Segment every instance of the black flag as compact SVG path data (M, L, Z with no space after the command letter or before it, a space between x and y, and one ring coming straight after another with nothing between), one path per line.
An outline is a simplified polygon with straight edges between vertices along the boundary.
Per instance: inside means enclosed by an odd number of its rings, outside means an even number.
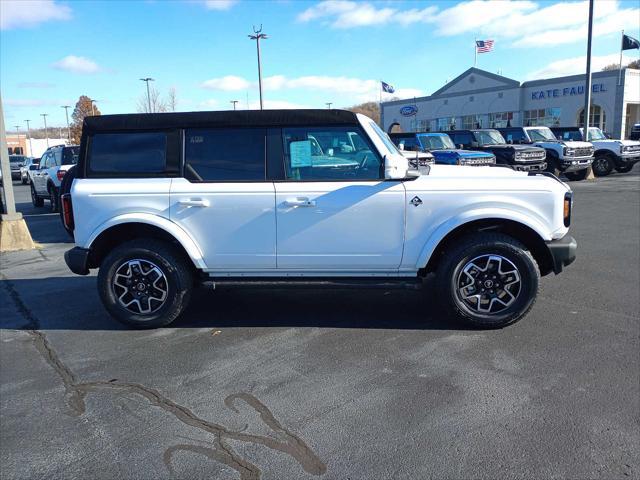
M640 41L632 37L625 34L623 34L622 41L622 50L640 49Z

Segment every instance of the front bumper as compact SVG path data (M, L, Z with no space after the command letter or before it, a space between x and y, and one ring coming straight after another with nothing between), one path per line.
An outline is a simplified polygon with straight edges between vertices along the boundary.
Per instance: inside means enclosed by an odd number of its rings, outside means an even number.
M576 239L569 235L567 235L559 239L546 242L548 248L552 259L553 268L554 274L558 274L563 271L563 267L567 266L574 262L576 257L577 244Z
M91 250L79 247L74 247L64 253L65 262L70 270L74 273L80 275L87 275L89 272L88 264L90 252Z
M588 168L592 164L594 157L590 157L574 158L567 157L561 161L561 168L563 172L573 172L581 170ZM574 164L573 162L578 162Z
M516 163L511 165L512 168L517 171L545 171L547 166L546 161L541 163L528 163L530 164L522 163Z

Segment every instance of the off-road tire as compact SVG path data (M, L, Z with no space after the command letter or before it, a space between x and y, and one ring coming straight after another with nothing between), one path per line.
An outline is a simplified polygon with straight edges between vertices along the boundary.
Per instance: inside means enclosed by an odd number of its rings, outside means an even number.
M529 312L535 303L538 294L540 274L539 268L534 258L524 245L510 236L498 233L476 233L463 238L445 252L436 273L436 288L445 310L449 315L473 327L486 328L501 328L517 322ZM500 312L484 314L472 310L459 296L458 278L465 266L475 259L489 254L498 255L505 258L517 268L521 280L520 289L512 305Z
M582 170L571 172L565 172L564 174L569 180L574 181L580 181L584 180L587 176L588 172L588 169L584 169Z
M165 326L171 323L179 316L189 303L193 281L192 269L188 262L171 244L153 239L143 238L126 242L118 246L107 255L101 263L97 279L98 291L103 304L109 313L117 320L125 324L138 328L155 328ZM135 313L121 305L113 284L116 271L129 261L137 259L145 260L151 262L160 269L166 278L166 299L158 309L148 314Z
M632 169L634 165L632 164L627 164L627 165L616 167L615 170L620 173L627 173L632 170Z
M615 164L612 158L607 154L598 154L594 159L592 166L593 172L595 176L600 177L609 175L614 168Z
M27 185L29 182L28 177L26 178L21 177L21 184L23 185Z
M35 207L43 207L44 203L44 200L40 197L37 194L34 187L33 183L31 183L30 186L32 205Z
M551 155L546 160L547 164L546 169L547 172L551 173L557 177L559 177L561 173L561 171L558 166L559 162L557 157L553 155Z

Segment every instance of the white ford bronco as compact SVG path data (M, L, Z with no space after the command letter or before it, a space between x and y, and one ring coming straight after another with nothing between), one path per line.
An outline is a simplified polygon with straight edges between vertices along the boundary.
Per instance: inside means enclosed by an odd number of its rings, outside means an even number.
M563 182L545 172L527 173L503 168L436 165L414 169L385 133L369 117L342 110L268 110L90 116L84 121L79 161L70 194L63 195L62 202L65 224L74 230L76 246L64 254L70 270L83 276L98 267L97 286L105 308L118 320L141 328L168 325L186 308L194 284L204 281L215 285L346 286L420 286L428 275L446 312L475 326L501 327L519 320L534 306L541 274L558 273L575 259L576 241L567 234L571 218L572 192Z

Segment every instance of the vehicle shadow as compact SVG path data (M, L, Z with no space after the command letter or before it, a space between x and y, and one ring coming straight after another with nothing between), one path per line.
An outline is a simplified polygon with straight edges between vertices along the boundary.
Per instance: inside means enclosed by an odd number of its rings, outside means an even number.
M469 328L446 316L439 307L431 287L428 283L423 290L347 289L282 289L248 288L211 290L204 287L195 289L190 305L177 321L166 328L316 327L320 328L455 330ZM95 277L53 277L41 279L0 280L0 296L7 299L0 308L0 329L89 330L127 330L128 328L111 318L102 305L98 296ZM64 308L51 309L50 298L65 298Z
M33 240L39 243L73 243L73 239L66 232L62 224L59 213L52 213L48 204L42 207L35 207L30 203L22 202L16 204L16 210L22 213L24 219L27 224Z

